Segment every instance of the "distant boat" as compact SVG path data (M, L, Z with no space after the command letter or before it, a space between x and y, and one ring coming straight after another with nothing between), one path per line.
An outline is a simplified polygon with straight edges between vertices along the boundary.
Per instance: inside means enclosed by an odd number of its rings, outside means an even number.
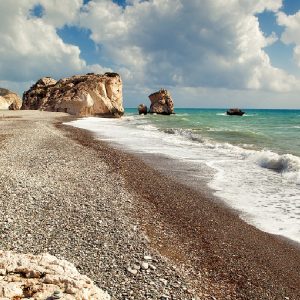
M246 113L245 112L237 108L233 108L226 111L227 115L233 115L242 116Z

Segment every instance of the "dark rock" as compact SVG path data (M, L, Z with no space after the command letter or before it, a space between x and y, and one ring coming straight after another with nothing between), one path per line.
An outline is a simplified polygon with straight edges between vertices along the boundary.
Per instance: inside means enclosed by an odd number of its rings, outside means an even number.
M233 108L226 111L227 115L236 115L241 116L245 114L246 113L241 110L237 108Z
M161 114L168 115L175 113L174 112L174 104L172 99L171 96L167 90L163 89L160 90L148 96L151 102L150 111L148 112L153 113Z
M138 107L138 110L139 114L143 114L146 115L148 111L148 109L146 105L142 104L141 103Z

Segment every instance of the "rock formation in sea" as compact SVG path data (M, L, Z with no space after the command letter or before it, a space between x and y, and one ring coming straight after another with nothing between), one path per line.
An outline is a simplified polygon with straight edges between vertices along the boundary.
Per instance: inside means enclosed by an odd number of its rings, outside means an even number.
M110 296L105 292L99 288L86 276L79 273L73 264L65 260L61 260L49 254L36 255L28 254L19 254L9 251L0 251L0 299L4 300L29 298L30 299L48 299L75 300L79 299L86 300L92 299L97 300L111 300Z
M69 78L64 78L57 81L49 77L45 77L39 80L27 91L23 95L23 100L22 109L36 109L48 111L53 111L66 112L73 115L82 116L92 116L90 115L113 117L118 117L122 116L124 112L122 96L122 82L120 76L116 73L105 73L104 75L89 73L85 75L76 75Z
M242 116L246 113L238 108L232 108L228 110L227 110L226 114L229 115L233 116L232 115Z
M153 113L169 115L174 113L174 104L170 94L166 89L160 89L160 90L148 96L151 102L150 111L148 112Z
M146 115L148 111L148 109L146 105L145 104L141 104L138 106L138 110L139 114L143 114Z
M15 93L7 89L1 88L0 89L0 109L18 110L21 108L22 102L21 98Z

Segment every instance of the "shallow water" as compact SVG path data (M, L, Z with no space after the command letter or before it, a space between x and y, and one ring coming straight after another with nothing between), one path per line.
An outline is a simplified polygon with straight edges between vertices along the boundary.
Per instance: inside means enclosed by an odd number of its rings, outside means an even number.
M123 119L111 119L85 118L72 122L73 126L91 130L106 140L117 143L123 148L136 152L164 155L174 159L186 162L189 167L193 164L193 176L197 176L197 169L203 173L203 163L216 171L208 184L216 193L215 194L232 207L240 211L243 219L263 230L272 233L282 235L300 243L300 110L248 110L244 117L226 116L223 110L177 109L176 115L168 116L153 115L141 116L136 115L136 110L128 109Z

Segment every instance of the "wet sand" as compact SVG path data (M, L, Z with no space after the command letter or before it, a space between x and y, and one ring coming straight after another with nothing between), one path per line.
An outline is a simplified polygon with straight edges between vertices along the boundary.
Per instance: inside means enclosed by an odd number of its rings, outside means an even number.
M106 161L112 172L116 172L124 178L128 189L136 195L139 204L136 208L136 216L140 221L153 247L176 264L184 267L199 296L209 293L217 299L300 299L300 251L298 245L282 238L261 231L241 220L236 212L227 207L208 190L204 182L202 187L188 186L187 182L179 183L180 179L175 176L173 171L169 175L154 168L151 164L151 160L155 160L155 164L159 167L159 160L166 160L157 156L142 158L137 155L130 154L116 149L104 142L96 139L88 131L58 124L61 129L71 138L83 145L97 150L97 155Z

